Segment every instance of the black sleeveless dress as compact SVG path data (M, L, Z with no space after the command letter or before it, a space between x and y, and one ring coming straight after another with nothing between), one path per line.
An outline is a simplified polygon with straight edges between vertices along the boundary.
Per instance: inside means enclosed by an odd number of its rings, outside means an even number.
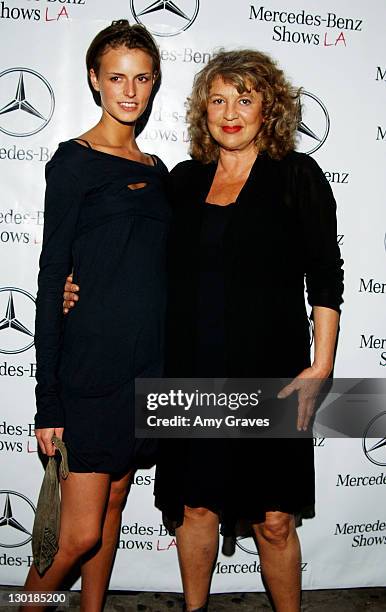
M133 467L148 465L154 461L154 443L134 439L134 377L156 377L162 375L164 343L164 319L166 303L166 265L165 256L170 212L166 195L167 169L157 157L153 166L97 151L75 141L61 143L46 169L47 187L46 191L44 235L40 266L36 321L37 384L36 392L37 402L36 427L64 427L64 440L68 448L70 470L77 472L121 473ZM73 270L74 283L79 283L81 300L65 318L62 314L62 299L64 279ZM129 184L142 183L144 188L130 189Z

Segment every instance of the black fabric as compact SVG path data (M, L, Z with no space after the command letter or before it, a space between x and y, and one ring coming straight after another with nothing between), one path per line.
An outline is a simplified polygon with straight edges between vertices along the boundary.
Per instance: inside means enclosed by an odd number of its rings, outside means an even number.
M61 144L46 168L45 224L38 285L36 324L37 383L36 394L37 402L36 427L64 427L64 439L67 445L70 471L120 472L136 465L142 449L147 463L154 444L134 440L134 378L138 376L158 376L162 374L163 360L164 319L166 304L166 270L165 251L170 214L166 196L167 170L161 161L151 166L90 149L75 141L69 141ZM75 283L79 284L81 298L76 308L63 318L62 311L63 281L72 268ZM144 182L146 188L130 190L128 184Z
M304 278L306 282L309 303L339 310L342 302L343 281L342 262L337 242L336 205L329 185L317 163L309 156L293 152L281 161L272 160L266 154L258 157L240 194L224 238L226 334L229 351L226 374L233 377L264 376L291 377L309 362L309 326L304 297ZM194 161L179 163L171 174L171 196L173 219L169 252L169 285L167 369L176 376L187 376L193 373L194 350L197 310L197 288L199 280L199 239L205 200L215 174L216 164L204 165Z
M203 206L215 174L216 165L187 161L178 165L171 173L171 198L174 214L169 249L169 300L168 305L166 374L171 377L215 376L256 378L263 377L294 377L310 364L310 335L304 297L304 278L307 286L309 303L339 310L342 301L343 279L336 227L336 205L330 188L321 170L311 157L293 152L281 161L274 161L264 154L258 157L232 211L231 223L227 223L219 247L223 264L219 268L225 290L205 301L207 323L217 312L224 313L223 347L218 342L218 329L214 332L217 357L212 344L213 331L210 325L200 328L203 277L202 230L208 211ZM171 531L183 522L183 505L208 508L220 514L223 534L232 534L241 521L262 522L268 510L279 510L306 517L314 514L314 469L312 440L161 440L155 487L156 505L163 511L165 523Z
M78 138L76 139L72 139L72 141L78 142L76 141L84 142L87 146L87 147L91 149L93 148L90 143L90 142L84 139Z
M199 254L198 263L199 271L197 293L197 312L195 345L194 349L195 357L195 366L197 370L197 376L205 377L224 376L226 358L225 335L225 282L224 249L223 241L227 225L231 222L234 205L222 206L203 204L204 210L199 240Z

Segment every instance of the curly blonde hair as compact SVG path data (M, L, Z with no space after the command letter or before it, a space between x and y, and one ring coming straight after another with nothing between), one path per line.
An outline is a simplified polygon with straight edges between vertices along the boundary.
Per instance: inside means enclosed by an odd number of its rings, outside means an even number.
M263 94L262 112L264 121L255 139L259 151L266 151L272 159L281 159L295 147L295 138L299 117L299 91L292 87L274 61L266 54L250 49L232 51L220 50L195 77L192 93L187 102L187 119L191 141L190 153L193 158L204 163L216 161L219 155L219 146L208 130L206 118L209 93L213 81L218 77L235 86L239 94L252 89Z

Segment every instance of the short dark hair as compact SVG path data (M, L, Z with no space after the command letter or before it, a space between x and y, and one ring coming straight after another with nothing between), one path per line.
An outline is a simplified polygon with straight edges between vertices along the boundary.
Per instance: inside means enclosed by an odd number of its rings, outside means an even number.
M123 46L129 49L141 49L151 57L153 64L153 70L156 76L156 82L160 80L161 76L160 61L160 55L158 47L154 39L147 29L143 26L138 24L132 25L126 20L123 19L114 21L107 27L98 33L90 44L86 55L87 77L89 86L96 104L101 107L101 102L100 93L93 88L90 78L89 73L92 68L98 76L102 55L110 48L117 48Z

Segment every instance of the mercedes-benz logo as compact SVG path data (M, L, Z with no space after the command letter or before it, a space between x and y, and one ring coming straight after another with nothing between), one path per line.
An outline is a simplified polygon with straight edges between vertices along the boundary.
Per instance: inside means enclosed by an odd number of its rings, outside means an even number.
M157 0L152 2L151 0L130 0L130 7L135 20L146 27L152 34L165 37L176 35L186 30L192 25L196 18L199 10L199 0L179 0L177 4L171 0Z
M0 353L9 354L15 354L23 352L32 347L34 342L35 299L31 294L22 289L11 287L0 288Z
M236 539L236 544L238 548L249 554L256 555L258 556L258 553L256 545L253 537L249 537L239 536Z
M369 423L365 431L363 439L363 450L368 460L377 465L382 466L386 466L386 437L380 437L386 433L386 410L373 418Z
M322 101L315 95L306 91L302 91L299 106L299 115L298 132L300 136L297 147L298 150L304 153L311 154L318 150L324 143L328 136L330 128L330 118L326 107Z
M32 538L32 529L36 508L29 498L22 494L15 491L7 490L0 490L0 547L7 548L13 548L22 546L29 543Z
M44 76L32 69L19 67L7 69L0 73L1 84L0 89L0 131L10 136L23 137L30 136L42 130L49 122L53 114L55 105L55 96L51 86Z

